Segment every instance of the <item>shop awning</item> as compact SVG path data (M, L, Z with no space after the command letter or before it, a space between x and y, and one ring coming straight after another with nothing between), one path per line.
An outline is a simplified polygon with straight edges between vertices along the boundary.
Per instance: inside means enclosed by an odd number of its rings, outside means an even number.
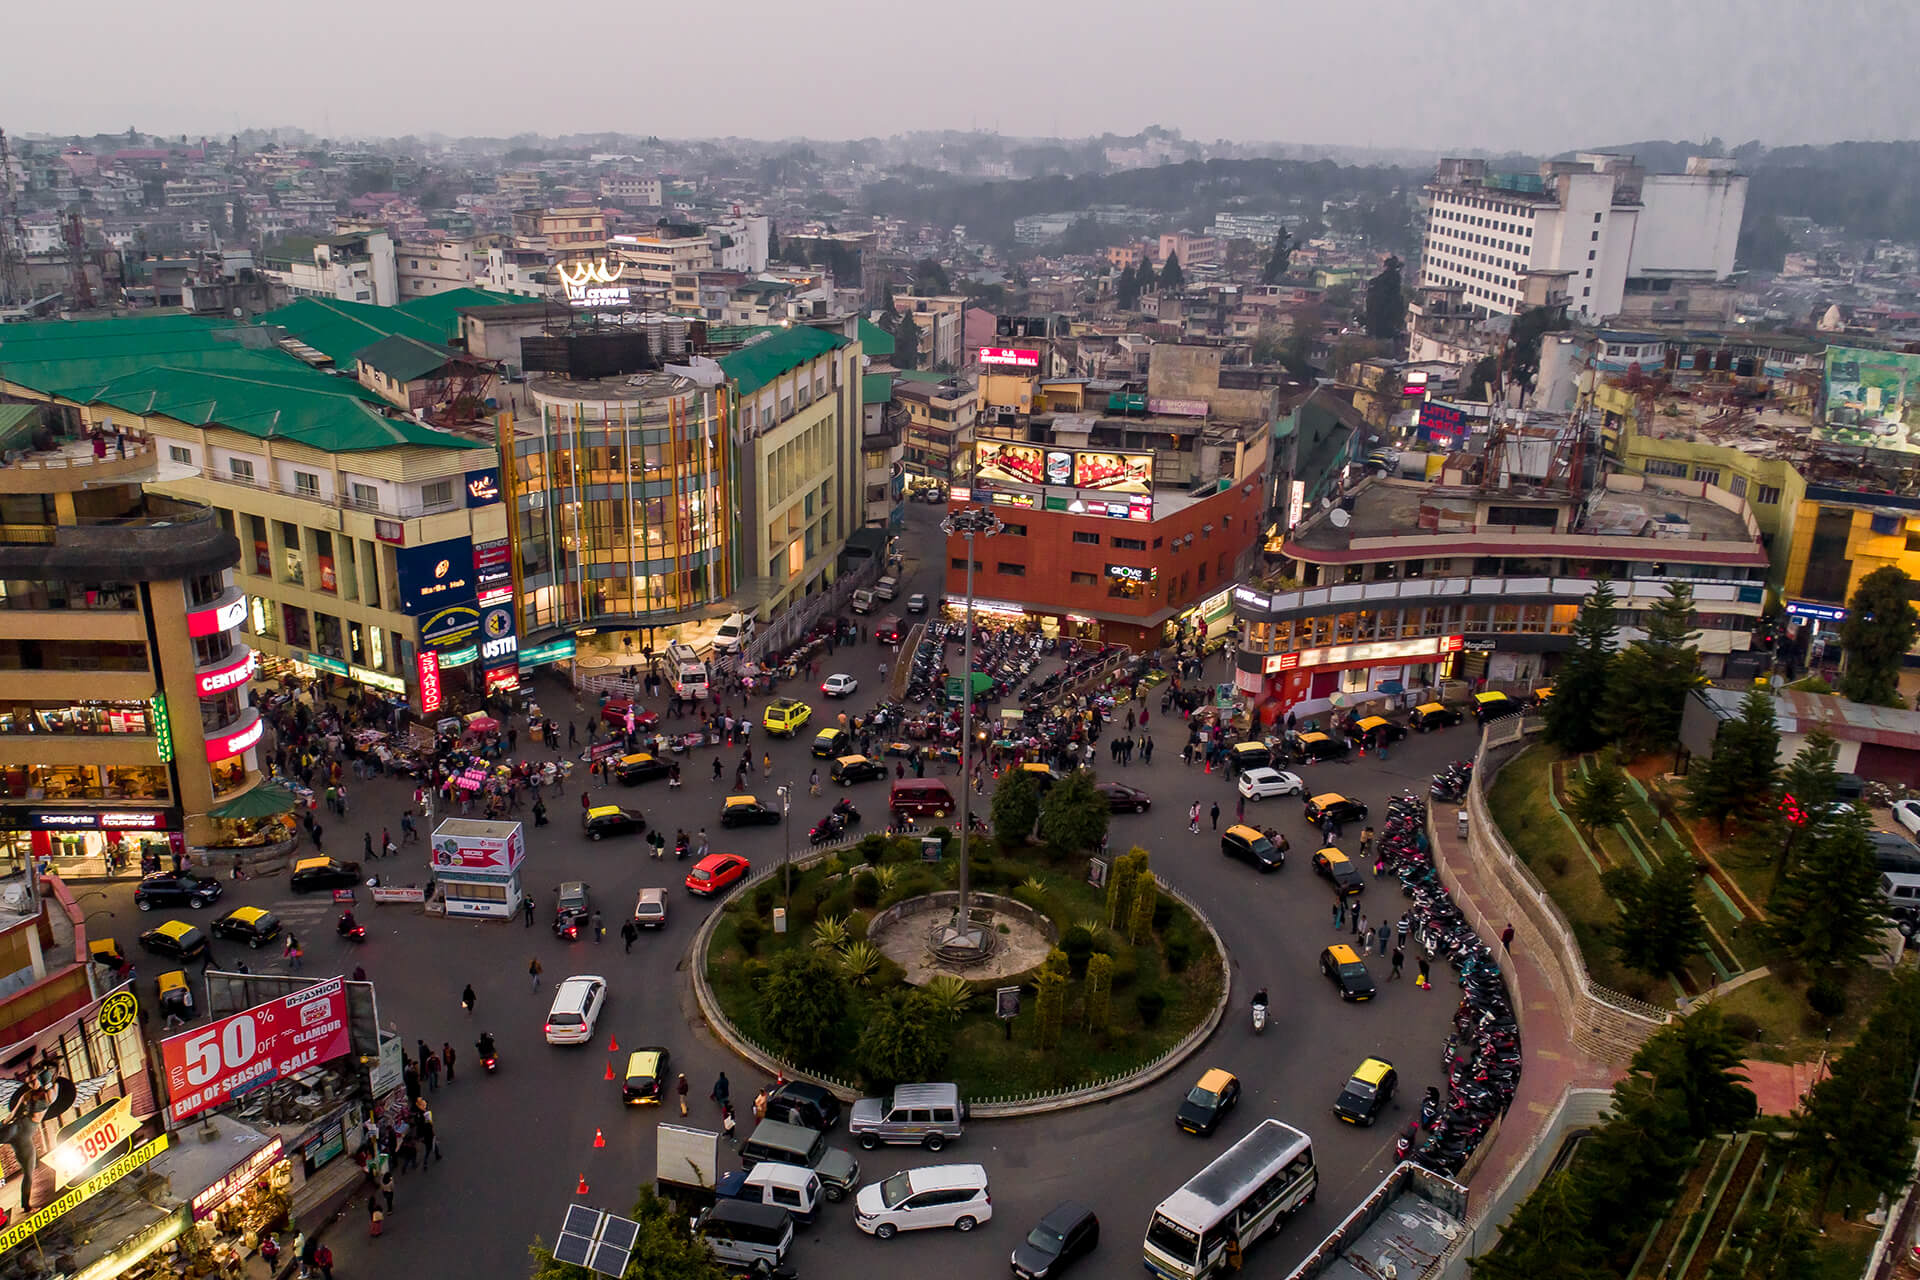
M972 693L977 697L991 690L994 683L992 676L982 672L974 672L971 679ZM949 701L960 701L964 687L960 676L948 676L946 683L946 695Z
M271 782L262 782L238 797L209 811L209 817L228 820L265 818L293 811L299 805L296 797L281 785Z

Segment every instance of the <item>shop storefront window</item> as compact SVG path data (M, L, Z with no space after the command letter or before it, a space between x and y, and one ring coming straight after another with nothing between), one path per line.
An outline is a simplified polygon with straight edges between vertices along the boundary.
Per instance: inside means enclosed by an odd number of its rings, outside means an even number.
M211 773L214 795L218 797L234 791L244 786L248 780L244 757L234 756L212 764Z
M68 610L77 609L119 611L136 609L139 603L136 585L111 582L73 582L30 580L0 580L0 609L17 610Z
M1350 642L1355 639L1357 614L1352 613L1344 613L1337 616L1336 621L1335 637L1337 642Z
M46 764L8 766L0 772L6 798L16 800L129 800L166 801L170 796L166 769L162 766L111 766Z
M1503 634L1516 632L1518 625L1519 607L1512 605L1495 605L1494 610L1494 620L1493 629L1495 633Z
M282 605L285 639L289 645L299 648L311 648L311 634L306 610L290 604Z
M233 724L239 717L241 709L239 690L228 690L213 697L199 699L203 734L210 735Z
M48 702L11 704L0 708L0 734L146 734L150 732L148 720L149 708L146 702L103 701L74 704Z

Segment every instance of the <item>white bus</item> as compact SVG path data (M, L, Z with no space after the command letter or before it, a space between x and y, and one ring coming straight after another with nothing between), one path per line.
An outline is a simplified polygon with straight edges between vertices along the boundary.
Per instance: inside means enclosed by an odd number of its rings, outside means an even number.
M1311 1201L1318 1185L1311 1144L1306 1133L1270 1118L1234 1144L1156 1208L1143 1242L1146 1270L1168 1280L1199 1280L1230 1269L1230 1253L1244 1250L1299 1207Z

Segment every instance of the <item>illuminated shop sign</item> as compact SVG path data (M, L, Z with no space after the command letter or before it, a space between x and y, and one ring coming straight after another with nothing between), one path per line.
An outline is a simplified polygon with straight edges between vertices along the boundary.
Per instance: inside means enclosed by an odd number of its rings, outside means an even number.
M348 677L361 684L395 694L404 694L405 689L404 681L400 678L367 668L355 665L348 668Z
M190 636L197 638L218 634L239 627L245 621L247 606L245 595L230 601L190 612L186 616Z
M264 724L256 709L249 708L240 727L225 733L210 736L206 741L206 758L211 762L221 761L249 750L259 742L263 734Z
M439 673L439 655L431 650L421 650L416 657L422 710L423 714L431 714L441 710L442 696Z
M1450 635L1401 641L1386 641L1307 649L1292 653L1271 655L1263 662L1263 672L1270 675L1288 670L1434 657L1459 651L1463 643L1462 636Z
M465 472L466 504L470 508L484 506L499 502L501 498L500 473L497 467Z
M509 607L497 607L487 610L481 627L480 654L484 669L491 672L501 668L518 668L518 646L514 611Z
M164 692L156 692L149 701L149 718L155 735L158 758L161 763L170 763L174 757L174 742Z
M1157 568L1126 565L1106 564L1105 569L1106 576L1112 580L1138 584L1146 584L1157 580Z
M282 1139L276 1136L219 1179L196 1195L191 1202L192 1217L196 1221L209 1217L223 1205L243 1191L284 1156Z
M1002 366L1038 369L1040 362L1040 352L1036 349L981 347L979 351L979 363L988 366Z
M462 604L440 610L421 622L420 642L423 647L439 650L459 647L472 641L480 628L481 616L479 609L470 604Z
M1241 586L1233 589L1233 599L1235 604L1259 612L1271 612L1273 607L1272 595L1247 587Z
M403 549L396 553L401 612L419 616L448 605L472 601L475 589L474 548L470 538L461 537Z
M255 671L256 655L250 648L242 646L234 657L224 666L211 671L197 673L195 679L196 693L203 698L212 697L246 683Z
M465 647L440 653L439 664L442 672L459 668L471 664L478 659L479 653L477 644L470 644Z
M577 647L575 639L567 638L521 649L518 655L518 664L523 670L549 662L572 659L576 655Z
M556 269L564 288L567 300L573 306L587 308L626 306L630 301L629 286L617 283L624 275L624 263L615 263L610 267L603 258L571 265L562 262Z
M30 1216L16 1221L0 1233L0 1254L8 1251L31 1238L63 1216L164 1152L171 1143L170 1135L164 1133L131 1151Z
M27 809L9 814L8 821L19 829L41 831L100 830L159 831L175 829L177 824L170 813L164 810L89 810Z
M483 590L487 588L511 581L511 550L508 538L474 543L474 564L476 585Z

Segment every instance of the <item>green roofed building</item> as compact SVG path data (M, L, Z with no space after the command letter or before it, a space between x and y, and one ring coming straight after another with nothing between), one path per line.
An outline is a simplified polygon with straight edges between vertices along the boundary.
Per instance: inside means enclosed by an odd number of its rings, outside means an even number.
M245 598L244 642L260 654L264 677L297 675L404 700L431 715L440 704L421 702L421 646L434 649L433 683L442 689L483 679L474 591L476 542L503 569L511 564L494 423L456 431L435 427L381 394L457 384L477 363L439 340L440 329L399 309L304 298L256 324L181 315L138 315L103 320L0 325L0 394L38 403L49 425L73 437L98 425L150 439L157 472L147 493L204 503L241 545L235 581ZM518 675L510 654L494 678Z

